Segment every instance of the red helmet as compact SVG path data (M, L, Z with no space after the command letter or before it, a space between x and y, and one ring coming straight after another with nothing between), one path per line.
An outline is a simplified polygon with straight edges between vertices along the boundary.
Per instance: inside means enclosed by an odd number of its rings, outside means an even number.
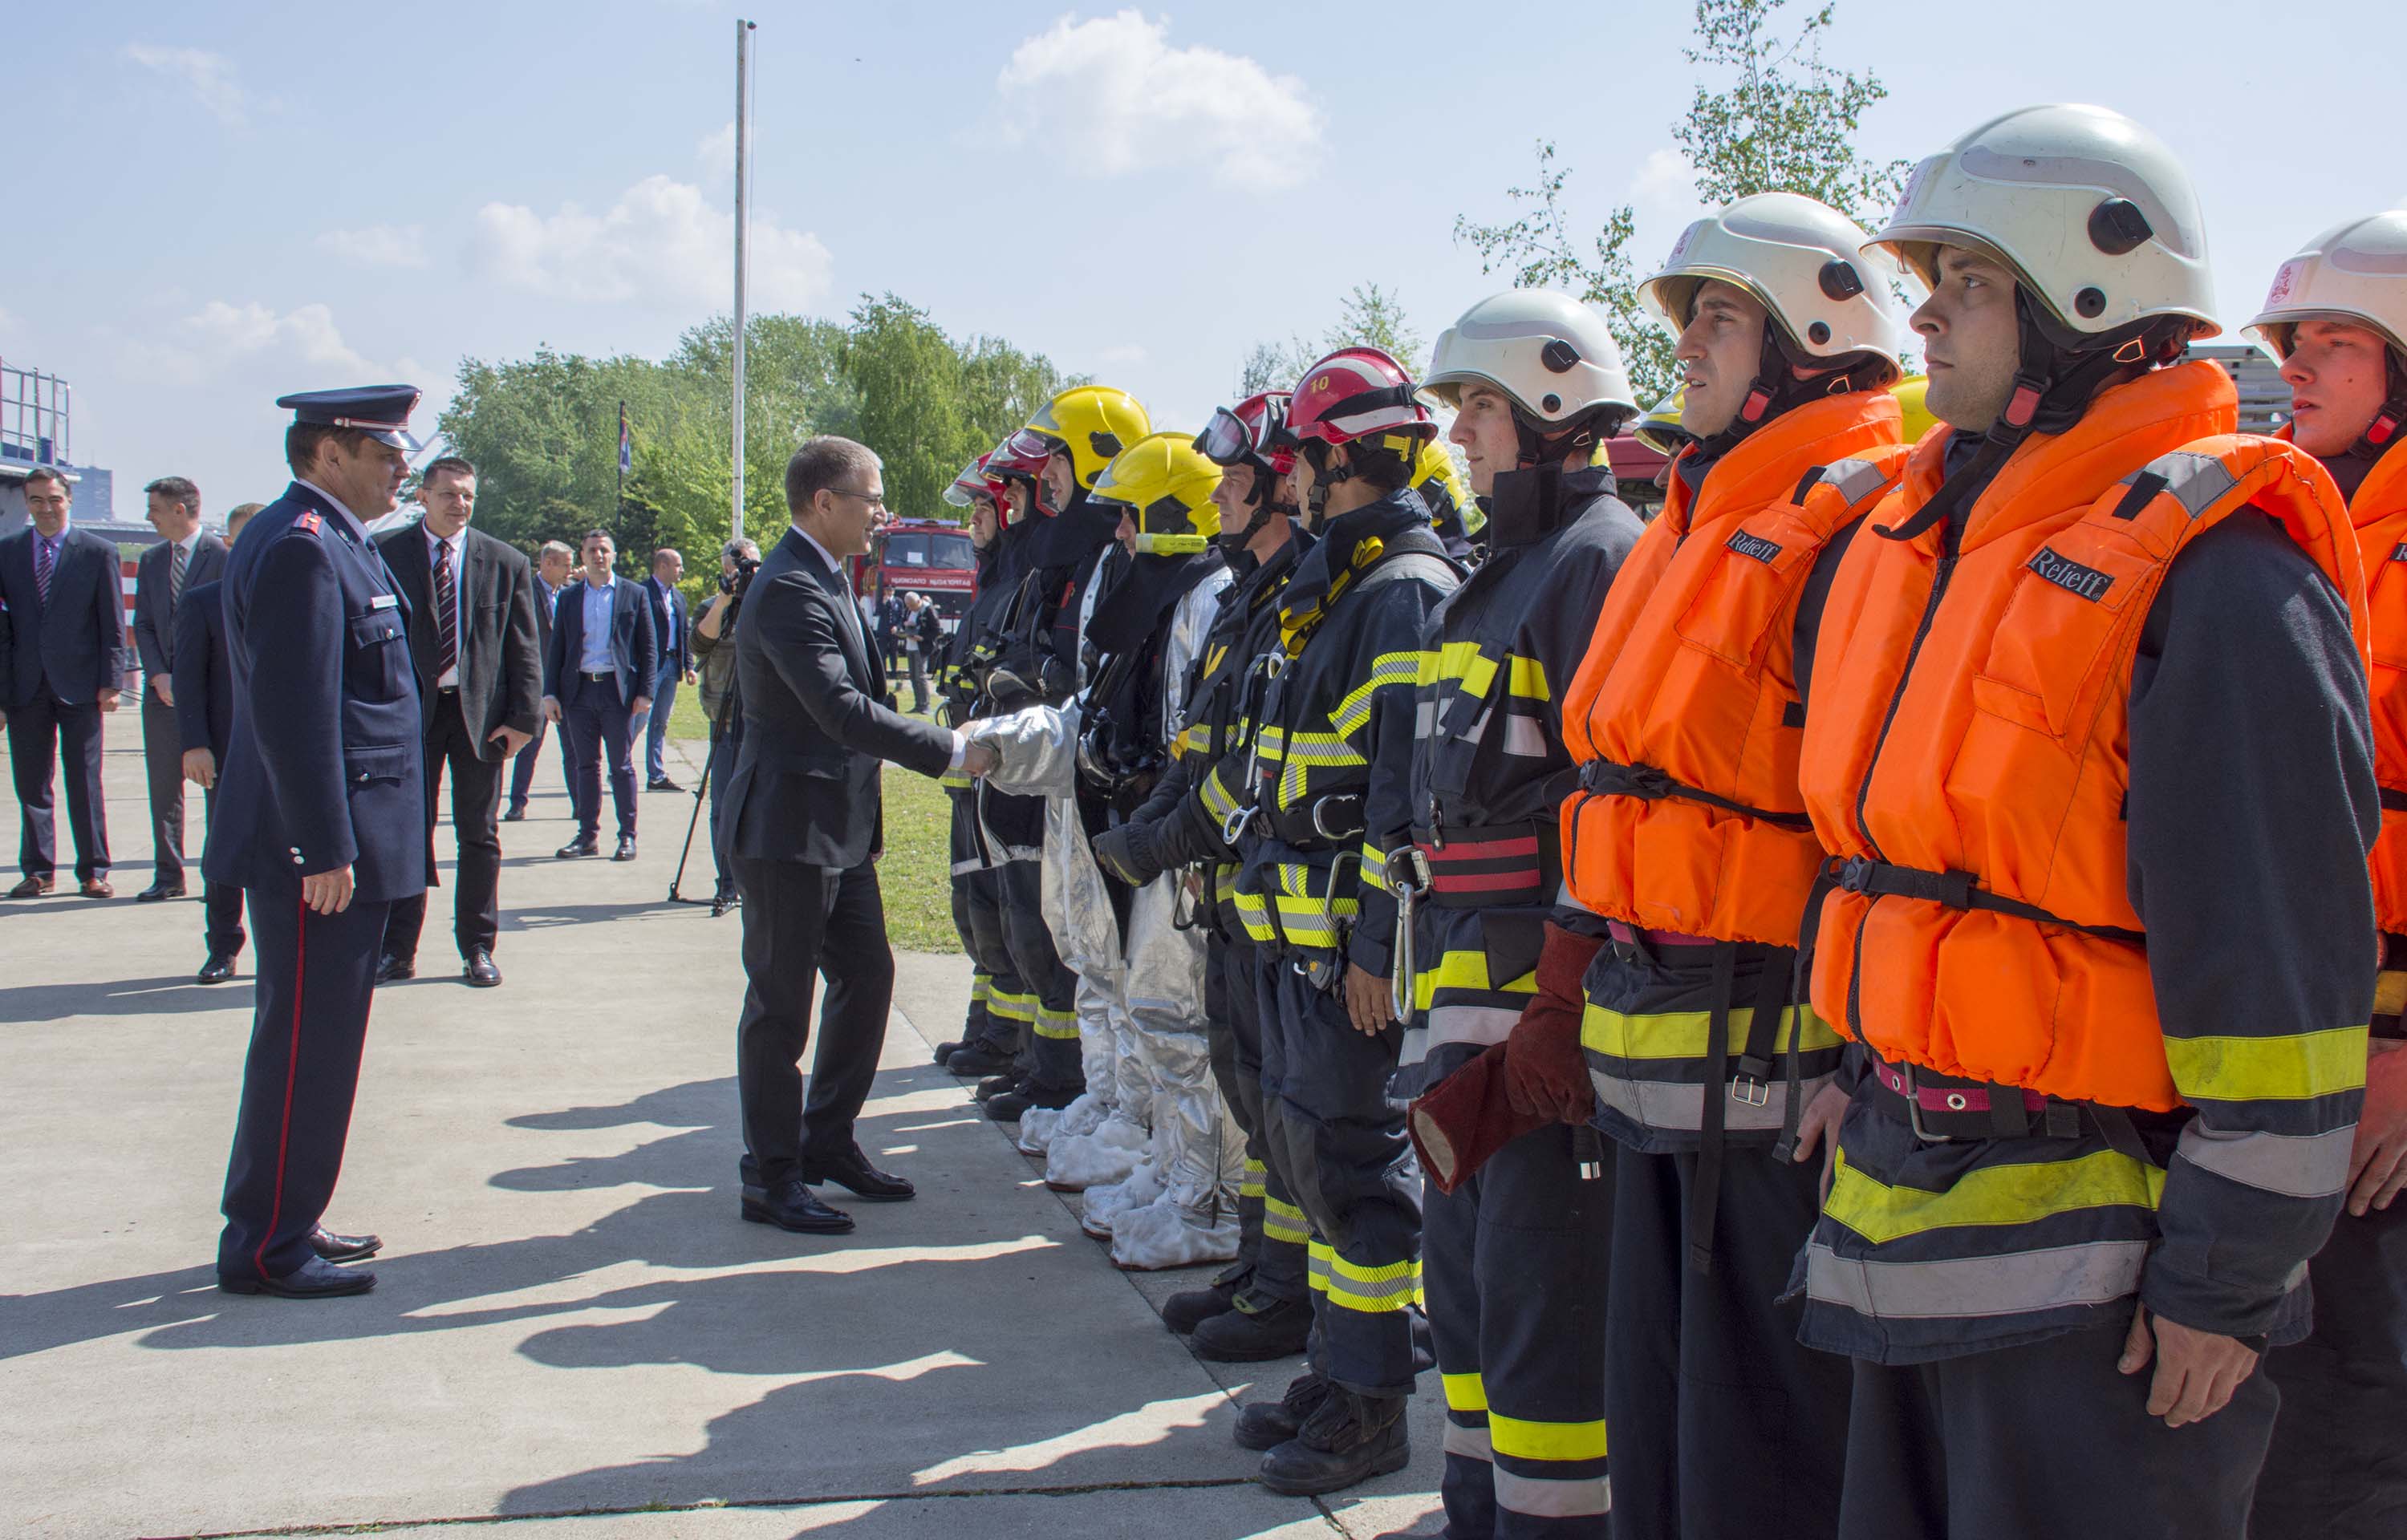
M1232 408L1217 408L1205 429L1193 439L1196 451L1225 469L1246 463L1273 477L1287 474L1293 467L1296 441L1286 426L1290 395L1283 390L1253 394Z
M1295 438L1341 445L1385 433L1435 434L1435 419L1417 398L1416 384L1393 357L1375 347L1357 346L1337 349L1304 371L1287 410L1286 428ZM1408 456L1417 449L1417 441L1390 446Z
M996 447L983 461L985 477L997 486L998 520L1008 524L1008 502L1001 494L1000 487L1014 477L1029 484L1031 510L1046 517L1055 516L1061 512L1047 502L1044 473L1055 451L1054 445L1022 429Z
M944 501L953 507L969 507L976 498L983 496L992 499L999 497L1000 484L983 473L991 457L991 453L979 456L977 459L963 469L943 494Z

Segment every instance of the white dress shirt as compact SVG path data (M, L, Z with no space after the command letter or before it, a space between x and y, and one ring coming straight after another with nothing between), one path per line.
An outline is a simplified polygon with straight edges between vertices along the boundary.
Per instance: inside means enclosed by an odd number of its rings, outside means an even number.
M443 673L436 682L438 688L456 688L459 684L459 661L464 655L467 637L464 620L464 586L462 564L463 558L465 525L448 538L438 536L420 523L427 545L431 594L437 559L435 546L448 546L453 595L453 624L455 643L455 657L453 667Z

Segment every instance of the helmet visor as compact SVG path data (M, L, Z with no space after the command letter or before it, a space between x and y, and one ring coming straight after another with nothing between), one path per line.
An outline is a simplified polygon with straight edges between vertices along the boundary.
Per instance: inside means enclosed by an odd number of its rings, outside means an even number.
M1017 431L993 452L986 467L988 476L1012 474L1033 477L1039 476L1058 448L1056 442L1028 428Z
M1248 462L1258 453L1250 430L1232 411L1224 407L1216 410L1203 431L1194 437L1193 447L1204 458L1224 468Z

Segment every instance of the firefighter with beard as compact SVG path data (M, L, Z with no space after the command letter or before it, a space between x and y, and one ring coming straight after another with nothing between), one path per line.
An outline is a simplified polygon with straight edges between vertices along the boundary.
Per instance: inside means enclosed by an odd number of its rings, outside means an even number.
M962 1076L1002 1076L1025 1061L1037 999L1023 984L1007 943L999 876L1005 858L986 843L978 824L976 785L965 773L953 770L941 779L951 803L950 851L954 919L964 948L973 962L972 992L962 1039L939 1044L936 1064ZM960 727L974 717L978 690L975 643L991 629L995 613L1011 595L1015 564L1005 559L1004 484L984 474L990 454L967 466L944 495L948 504L967 510L969 533L976 554L978 592L951 636L936 677L941 718L947 726Z
M1414 943L1394 960L1395 1003L1407 1026L1394 1095L1416 1097L1517 1033L1563 882L1557 813L1573 771L1559 705L1587 650L1591 619L1642 532L1640 518L1617 498L1602 445L1638 411L1617 348L1601 314L1555 290L1517 290L1479 302L1438 339L1422 394L1456 413L1448 436L1465 449L1472 487L1485 505L1488 559L1437 606L1417 678L1409 848L1390 853L1385 870ZM1423 1252L1427 1307L1449 1410L1442 1492L1451 1536L1603 1535L1608 1505L1602 1337L1611 1185L1599 1134L1567 1117L1510 1138L1459 1185L1425 1194Z
M1280 597L1280 647L1250 755L1253 769L1228 830L1242 857L1234 899L1248 936L1268 953L1258 978L1262 1025L1264 1127L1309 1224L1308 1272L1315 1314L1313 1367L1280 1402L1248 1406L1235 1428L1241 1447L1266 1448L1259 1479L1286 1495L1326 1493L1400 1468L1410 1459L1403 1412L1416 1380L1420 1186L1399 1111L1386 1098L1403 1033L1390 1013L1389 976L1397 907L1382 878L1390 855L1409 845L1414 689L1429 613L1460 579L1410 483L1435 425L1400 364L1377 348L1346 347L1304 372L1289 408L1308 524L1319 536Z
M2373 650L2371 698L2384 824L2371 863L2383 955L2375 988L2363 1111L2355 1133L2345 1211L2311 1265L2315 1321L2306 1339L2271 1352L2263 1367L2282 1393L2273 1437L2253 1503L2254 1533L2356 1540L2407 1533L2407 1449L2396 1434L2397 1410L2407 1402L2407 1204L2398 1204L2407 1173L2407 675L2401 675L2407 627L2407 211L2389 210L2329 230L2279 269L2251 332L2282 358L2293 417L2280 434L2319 459L2347 500L2367 578Z
M1310 540L1298 527L1293 475L1294 445L1285 427L1288 395L1259 394L1216 413L1193 446L1222 472L1214 492L1220 546L1232 574L1201 652L1169 767L1143 808L1093 842L1098 862L1126 881L1141 885L1179 869L1190 869L1207 940L1206 1010L1213 1075L1245 1138L1245 1165L1238 1196L1239 1245L1236 1262L1207 1287L1172 1295L1161 1309L1170 1331L1189 1334L1198 1356L1228 1362L1260 1362L1303 1351L1310 1328L1304 1221L1264 1134L1260 1081L1262 1040L1257 977L1263 954L1238 921L1232 895L1235 856L1222 834L1241 785L1264 679L1260 660L1278 651L1277 600Z
M1668 498L1602 609L1561 708L1580 780L1561 812L1570 904L1548 943L1540 991L1509 1051L1532 1102L1588 1117L1617 1142L1602 1378L1614 1444L1613 1522L1616 1535L1828 1534L1835 1525L1847 1382L1844 1363L1796 1342L1793 1312L1774 1305L1817 1203L1816 1171L1774 1148L1794 1105L1830 1080L1839 1058L1837 1035L1793 998L1796 938L1822 854L1805 817L1797 775L1816 626L1839 562L1905 460L1893 381L1903 332L1890 297L1891 263L1859 253L1863 233L1844 215L1802 196L1776 191L1746 197L1688 229L1640 293L1674 328L1685 384ZM1750 1477L1733 1449L1785 1450ZM1797 1091L1774 1068L1796 1048Z
M1009 533L1019 537L1018 574L990 635L991 657L983 665L978 716L1067 701L1079 685L1079 632L1094 598L1096 572L1113 545L1117 518L1090 506L1089 491L1111 458L1150 430L1144 408L1124 391L1084 385L1059 393L989 457L987 474L1004 483ZM1063 811L1043 797L1009 793L989 783L980 794L980 821L989 849L1004 858L1000 889L1006 934L1025 984L1037 997L1031 1028L1030 1063L1012 1086L985 1095L987 1111L995 1121L1021 1123L1021 1148L1041 1151L1061 1111L1097 1091L1096 1077L1110 1079L1112 976L1118 950L1113 914L1090 899L1091 882L1074 882ZM1055 862L1057 883L1044 882L1042 862ZM1075 907L1047 906L1048 895Z
M1804 1117L1837 1137L1823 1208L1797 1264L1807 1345L1853 1359L1838 1534L1852 1540L1913 1533L1973 1540L2049 1534L2243 1535L2278 1398L2257 1362L2307 1325L2306 1264L2327 1240L2348 1190L2376 977L2376 911L2366 863L2381 817L2367 682L2366 592L2357 540L2332 476L2299 446L2239 432L2232 378L2182 348L2215 330L2200 205L2180 162L2140 124L2098 106L2041 106L1990 119L1919 165L1875 246L1913 266L1931 290L1912 318L1930 367L1927 405L1939 419L1840 563L1818 632L1798 778L1832 880L1811 922L1813 1009L1852 1041L1849 1075L1816 1096Z

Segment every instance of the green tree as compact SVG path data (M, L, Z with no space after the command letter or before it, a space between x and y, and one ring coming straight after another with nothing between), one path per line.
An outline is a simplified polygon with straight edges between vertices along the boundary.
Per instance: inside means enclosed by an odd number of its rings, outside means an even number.
M1826 4L1784 28L1780 15L1788 0L1696 0L1693 45L1683 54L1700 71L1688 112L1671 129L1702 199L1718 205L1756 192L1785 190L1815 197L1864 224L1897 200L1909 168L1904 162L1870 162L1854 148L1863 114L1888 94L1875 74L1844 71L1822 59L1821 40L1832 22L1836 4ZM1571 169L1558 164L1553 142L1539 141L1537 176L1531 186L1507 189L1518 216L1492 225L1457 218L1455 236L1479 252L1483 272L1509 271L1517 287L1559 286L1604 310L1644 405L1669 394L1678 383L1670 333L1639 302L1631 245L1635 220L1631 205L1617 205L1588 242L1574 237L1561 200Z
M1374 284L1357 284L1340 303L1338 318L1317 343L1299 335L1285 344L1257 343L1241 366L1238 398L1291 388L1306 369L1328 354L1346 346L1366 346L1377 347L1394 357L1409 373L1422 363L1422 336L1411 324L1397 294Z

